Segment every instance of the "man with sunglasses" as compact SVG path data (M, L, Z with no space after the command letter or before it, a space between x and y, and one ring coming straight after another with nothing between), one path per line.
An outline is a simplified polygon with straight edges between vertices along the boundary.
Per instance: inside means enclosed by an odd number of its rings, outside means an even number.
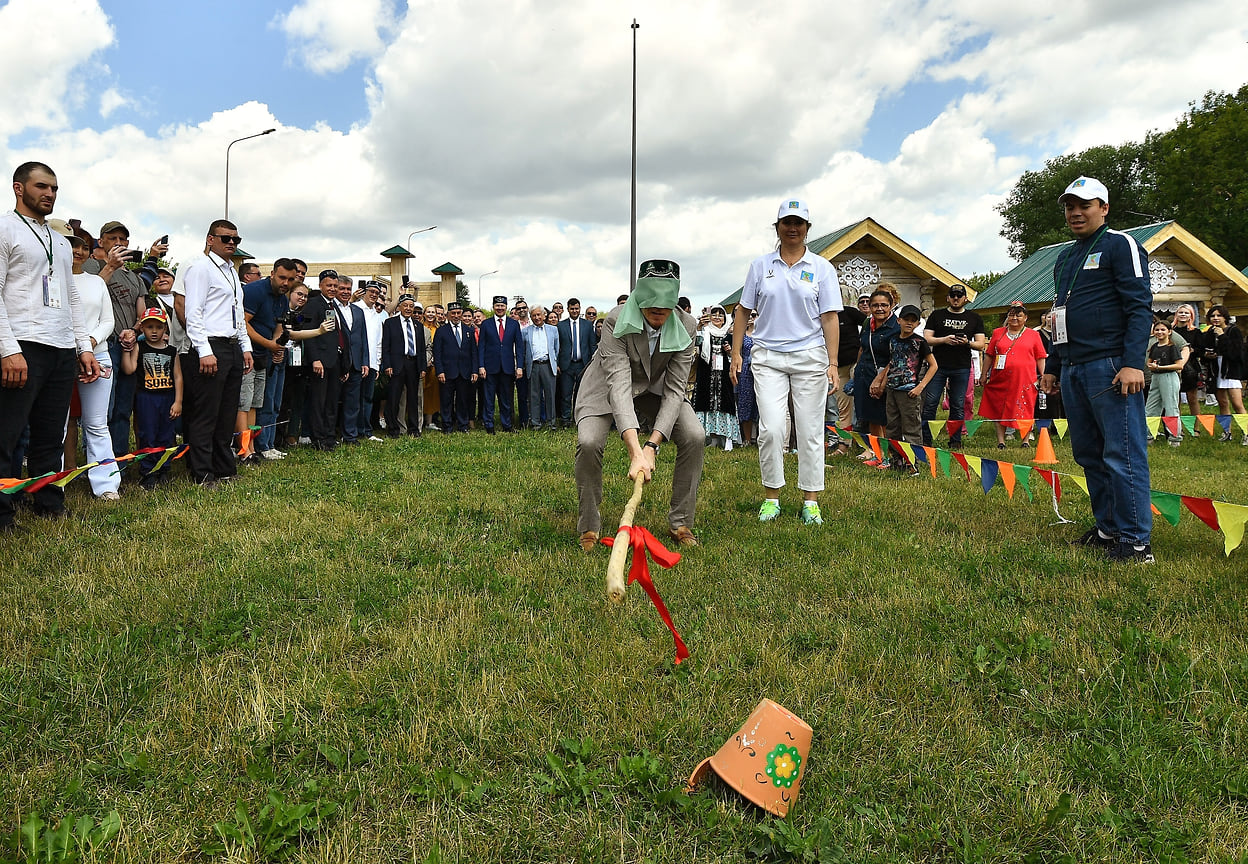
M187 456L190 473L195 482L207 486L232 479L237 471L232 444L243 375L252 370L252 345L247 331L242 284L232 264L232 257L241 241L236 225L220 218L211 224L207 234L207 252L187 266L184 284L186 329L191 344L187 357L185 386L191 395L187 401L192 411L185 418L185 439L189 447Z
M949 443L950 448L959 448L961 444L967 392L971 382L972 349L982 352L986 346L986 334L982 319L977 313L965 309L968 302L968 294L965 285L953 284L947 292L947 308L933 313L927 320L923 333L937 363L937 370L925 393L922 414L922 431L924 444L931 446L932 438L928 422L935 419L942 393L948 390L949 420L956 421L950 428Z

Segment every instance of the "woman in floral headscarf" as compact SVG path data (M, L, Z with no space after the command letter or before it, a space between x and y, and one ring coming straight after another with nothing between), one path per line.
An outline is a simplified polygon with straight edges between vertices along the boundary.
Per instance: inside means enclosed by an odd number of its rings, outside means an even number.
M718 443L726 450L732 449L734 443L740 443L740 431L736 415L736 400L730 373L730 360L731 342L726 310L719 305L711 307L708 322L699 330L695 339L698 349L696 361L696 379L693 397L693 407L713 445Z

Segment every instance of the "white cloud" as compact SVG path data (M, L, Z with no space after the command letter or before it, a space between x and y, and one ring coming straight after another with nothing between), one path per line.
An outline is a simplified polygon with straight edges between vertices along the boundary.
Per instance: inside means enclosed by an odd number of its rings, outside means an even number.
M208 222L222 214L226 143L270 126L279 132L236 145L231 154L230 208L248 251L265 261L287 253L318 260L368 260L427 224L440 227L411 241L417 280L448 259L463 268L473 299L483 272L483 293L523 294L532 302L576 295L602 309L628 286L631 19L639 20L639 257L670 257L682 263L682 286L698 306L739 288L749 259L772 246L775 205L785 195L804 194L812 204L818 234L871 215L957 275L1009 266L995 205L1039 158L1098 143L1116 143L1166 125L1207 89L1236 89L1248 76L1245 35L1223 25L1240 17L1231 0L1194 0L1176 17L1158 2L1071 3L1058 16L1026 5L977 0L828 7L800 4L779 15L748 0L606 4L412 0L390 29L388 2L330 3L306 0L278 20L293 49L316 71L338 70L361 56L374 61L364 82L371 115L353 129L294 128L259 100L151 135L129 125L58 133L9 159L44 158L57 168L62 187L58 216L82 216L90 227L120 217L142 243L169 231L179 261L198 251ZM894 154L854 151L880 101L921 80L961 83L966 94L924 112ZM65 82L48 86L44 66L5 65L6 94L0 98L0 129L59 128L65 116L37 126L28 115L67 96ZM111 39L106 22L64 31L95 36L77 48L55 45L65 73ZM14 0L0 11L0 41L11 39L10 11L19 6L31 21L32 0ZM117 93L143 92L138 82L120 81ZM49 86L37 102L9 103Z
M395 14L393 0L301 0L287 14L278 16L274 23L293 43L291 53L310 69L319 73L340 72L356 59L376 57L384 48L382 32L387 29Z
M0 127L7 137L26 130L53 130L61 128L67 123L66 107L81 96L69 86L73 69L113 42L113 32L104 13L93 0L11 0L0 8L0 78L5 84L0 90Z
M116 87L104 90L100 97L99 113L102 118L107 119L114 112L118 109L133 104L132 100L123 95Z

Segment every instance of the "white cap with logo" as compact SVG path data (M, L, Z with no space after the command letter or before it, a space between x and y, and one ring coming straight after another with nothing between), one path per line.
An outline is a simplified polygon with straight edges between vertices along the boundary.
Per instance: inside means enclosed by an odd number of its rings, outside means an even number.
M1059 203L1064 203L1064 199L1069 195L1085 201L1098 199L1107 204L1109 203L1109 194L1105 185L1096 179L1084 176L1080 176L1068 186L1059 198Z
M777 222L788 216L796 216L810 223L809 208L805 201L797 199L787 199L780 204L778 211Z

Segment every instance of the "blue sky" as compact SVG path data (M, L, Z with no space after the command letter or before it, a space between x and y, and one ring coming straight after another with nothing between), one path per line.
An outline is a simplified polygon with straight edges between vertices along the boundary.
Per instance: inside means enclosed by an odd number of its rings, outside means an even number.
M776 202L796 195L810 199L817 234L872 216L959 276L1010 267L995 208L1023 172L1054 156L1163 129L1206 90L1236 90L1248 77L1248 37L1239 0L1190 0L1178 17L1171 2L1005 4L968 0L894 0L868 5L801 5L778 10L747 0L631 0L609 4L520 0L274 0L167 3L142 0L9 0L0 12L0 144L10 164L32 157L53 163L63 184L58 214L94 224L120 217L141 237L172 233L175 258L197 254L205 224L222 211L224 149L231 140L275 126L279 132L232 150L230 205L250 252L264 261L285 253L320 261L366 261L430 223L440 227L413 240L413 274L454 261L470 283L493 269L492 289L542 300L547 292L577 294L601 306L628 284L630 20L640 21L638 249L642 257L668 257L682 262L682 288L707 302L738 288L749 259L770 247ZM32 33L58 32L29 63Z

